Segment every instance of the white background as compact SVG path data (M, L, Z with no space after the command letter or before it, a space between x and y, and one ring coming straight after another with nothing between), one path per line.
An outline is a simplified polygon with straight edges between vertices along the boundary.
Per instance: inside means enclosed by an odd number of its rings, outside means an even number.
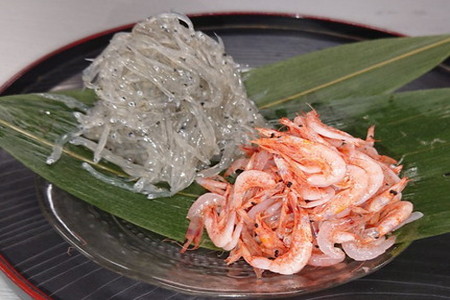
M450 0L276 0L258 1L254 0L222 1L192 0L71 0L0 0L0 87L25 67L42 56L73 41L100 31L121 25L132 23L161 12L174 11L182 13L231 12L243 11L252 12L275 12L322 17L358 24L363 24L407 35L421 35L450 33ZM2 300L19 298L6 290L5 280L0 276L0 295Z
M0 0L0 86L28 64L49 52L80 38L116 26L132 23L157 13L171 11L186 13L199 13L229 11L254 11L279 12L302 15L320 16L360 24L364 24L409 35L418 35L450 33L450 0L276 0L259 1L253 0L224 1L190 0L79 0Z

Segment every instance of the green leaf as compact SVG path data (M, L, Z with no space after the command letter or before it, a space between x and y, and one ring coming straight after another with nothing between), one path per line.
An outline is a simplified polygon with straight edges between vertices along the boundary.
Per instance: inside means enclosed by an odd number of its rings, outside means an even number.
M404 193L404 198L413 202L417 210L424 213L425 217L411 226L407 226L401 231L403 240L415 239L450 232L450 157L447 152L450 147L450 131L441 128L450 128L450 89L438 89L377 96L342 99L338 101L325 101L318 109L326 123L336 126L358 136L364 136L367 129L371 124L377 125L377 139L381 140L379 148L381 152L402 160L405 166L404 174L413 180ZM19 95L0 98L0 145L32 170L61 188L103 210L127 220L137 225L182 242L188 224L185 216L190 205L197 195L201 194L202 190L195 186L173 197L150 200L143 196L102 182L89 175L81 166L82 161L91 163L91 153L80 148L68 145L60 161L50 167L45 164L46 157L51 153L54 142L61 134L75 130L76 122L72 115L73 111L62 104L38 95ZM104 162L95 166L105 173L119 178L125 176ZM308 108L305 104L300 106L292 105L295 111ZM212 246L206 242L205 246Z
M430 70L450 55L450 35L445 35L408 38L393 38L374 40L334 47L299 56L249 71L246 75L245 84L249 95L262 108L281 108L282 104L297 100L310 103L323 100L338 99L349 97L366 96L392 92Z
M406 240L421 238L450 231L449 176L450 157L446 151L449 147L450 133L441 128L450 128L449 117L449 89L433 90L387 95L370 96L390 92L421 75L443 60L450 53L450 37L446 36L390 39L345 45L294 58L290 60L253 70L247 75L246 84L250 95L264 108L262 112L269 118L277 118L307 109L306 102L313 103L325 121L358 136L364 136L368 125L377 124L380 152L398 158L404 157L406 175L415 180L405 192L405 198L410 199L425 216L422 220L402 230L399 238ZM150 200L144 196L101 182L90 175L81 166L81 162L87 162L106 175L128 182L129 178L115 166L104 162L97 164L92 163L92 153L80 147L66 145L61 160L49 167L45 162L55 143L64 133L73 132L77 125L72 113L77 110L76 99L91 106L96 98L91 90L60 92L58 96L32 95L5 96L0 98L0 146L35 172L70 193L108 212L144 228L182 242L188 223L185 216L190 205L203 190L195 185L173 197ZM206 240L204 246L211 247L211 243Z

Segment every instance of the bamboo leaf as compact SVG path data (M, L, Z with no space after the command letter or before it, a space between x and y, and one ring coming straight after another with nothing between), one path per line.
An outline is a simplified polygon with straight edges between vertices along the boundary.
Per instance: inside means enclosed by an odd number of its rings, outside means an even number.
M314 102L322 100L361 96L366 96L392 92L430 70L450 55L450 35L445 35L408 38L389 38L356 43L326 49L286 60L249 71L246 75L245 83L249 96L254 99L262 109L273 107L280 109L281 105L296 100L300 100L304 102Z
M450 128L450 90L446 89L373 96L377 94L387 94L429 70L448 56L450 52L450 36L436 36L432 37L389 39L346 45L321 51L250 71L247 75L246 84L250 95L257 101L266 117L274 119L308 109L305 103L312 103L326 122L358 136L364 136L368 125L377 124L380 151L396 158L404 157L405 174L415 180L405 192L405 198L414 202L417 209L425 213L425 217L419 222L402 230L399 238L405 240L417 239L450 231L450 210L448 197L450 184L450 158L448 154L450 133L441 128ZM89 90L61 92L57 96L41 95L24 95L0 97L0 146L35 172L63 189L97 207L137 225L181 242L188 224L186 214L190 205L203 190L195 185L173 197L150 200L144 196L101 182L90 175L81 166L82 161L88 163L107 175L119 179L128 184L129 178L115 166L102 161L98 164L92 163L92 153L80 147L66 145L62 158L54 165L48 166L45 162L55 143L64 133L73 132L77 125L72 113L83 106L75 101L90 106L95 100L95 94ZM212 247L207 240L203 246Z
M447 153L450 146L450 132L441 129L450 127L450 89L439 89L377 96L342 99L338 101L324 101L316 107L326 122L359 136L364 136L368 125L377 124L377 138L381 139L380 146L381 152L403 160L405 167L405 175L413 179L412 184L405 190L404 197L414 203L416 209L424 213L425 217L414 225L405 227L401 232L401 240L414 239L450 232L450 158ZM185 217L190 204L203 190L195 186L173 197L149 200L145 196L103 183L89 175L81 166L82 161L91 162L92 153L81 148L68 145L60 161L51 167L45 164L46 157L50 154L55 140L63 133L74 130L76 123L72 115L73 110L58 102L38 95L19 95L0 98L0 145L7 151L38 174L65 190L97 207L142 227L179 241L183 240L185 230L188 224ZM111 176L122 176L109 165L103 163L96 166ZM292 104L292 112L307 108L306 104L302 106ZM82 97L84 93L70 94ZM207 242L204 246L211 247Z

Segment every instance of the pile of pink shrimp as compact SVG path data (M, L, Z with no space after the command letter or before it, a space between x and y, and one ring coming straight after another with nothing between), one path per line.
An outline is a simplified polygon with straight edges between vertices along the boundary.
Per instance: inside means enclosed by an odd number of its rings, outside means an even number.
M223 176L196 179L198 183L209 191L198 198L191 207L187 216L190 221L182 253L194 242L194 249L199 246L204 228L213 244L231 253L225 261L230 264L242 258L254 268L259 277L264 270L282 274L295 274L307 265L318 266L330 266L342 262L347 256L358 261L369 260L379 256L394 244L396 238L390 233L407 223L421 217L419 212L412 213L413 207L411 202L400 200L408 179L398 177L402 167L392 158L378 154L374 147L374 126L370 127L365 140L357 138L322 123L316 110L296 117L293 121L286 118L278 120L287 129L283 131L259 128L260 138L251 142L255 145L242 147L247 155L235 161ZM234 184L227 181L228 177L235 179Z

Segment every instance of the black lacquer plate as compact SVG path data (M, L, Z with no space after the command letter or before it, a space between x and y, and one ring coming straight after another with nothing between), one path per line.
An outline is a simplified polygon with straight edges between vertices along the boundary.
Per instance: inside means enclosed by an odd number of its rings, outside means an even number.
M71 228L64 228L68 220L58 220L53 209L55 205L61 207L64 201L74 201L63 207L87 212L93 230L117 226L112 235L121 231L133 239L131 253L139 252L143 244L152 242L152 237L121 220L100 212L79 200L70 198L40 181L36 192L35 175L0 149L0 252L25 279L51 297L61 299L197 299L204 296L193 296L178 292L199 292L162 283L158 278L148 280L127 271L127 266L107 267L121 273L112 272L95 263L92 259L104 265L101 252L94 255L82 247L80 251L74 248L59 235L57 231L76 244L76 238L67 235ZM253 67L280 60L296 55L355 41L387 37L391 35L380 31L317 19L307 19L255 14L251 15L219 15L194 17L193 21L197 29L212 34L217 34L223 39L229 53L241 64ZM292 296L297 299L373 299L383 297L391 299L435 299L450 298L450 269L448 249L450 245L450 235L445 235L415 242L386 267L372 274L340 286L304 295ZM90 63L85 59L95 57L106 46L115 30L77 42L35 64L3 90L3 94L38 92L79 87L81 83L79 73ZM418 89L450 86L449 73L446 68L439 67L403 89ZM58 230L47 222L39 207L39 196L45 213ZM129 278L129 276L152 282L156 285ZM243 296L238 293L227 293L233 296ZM376 266L389 260L388 256ZM51 203L59 199L66 199L57 203ZM177 291L165 289L169 286ZM233 276L243 276L242 272Z

